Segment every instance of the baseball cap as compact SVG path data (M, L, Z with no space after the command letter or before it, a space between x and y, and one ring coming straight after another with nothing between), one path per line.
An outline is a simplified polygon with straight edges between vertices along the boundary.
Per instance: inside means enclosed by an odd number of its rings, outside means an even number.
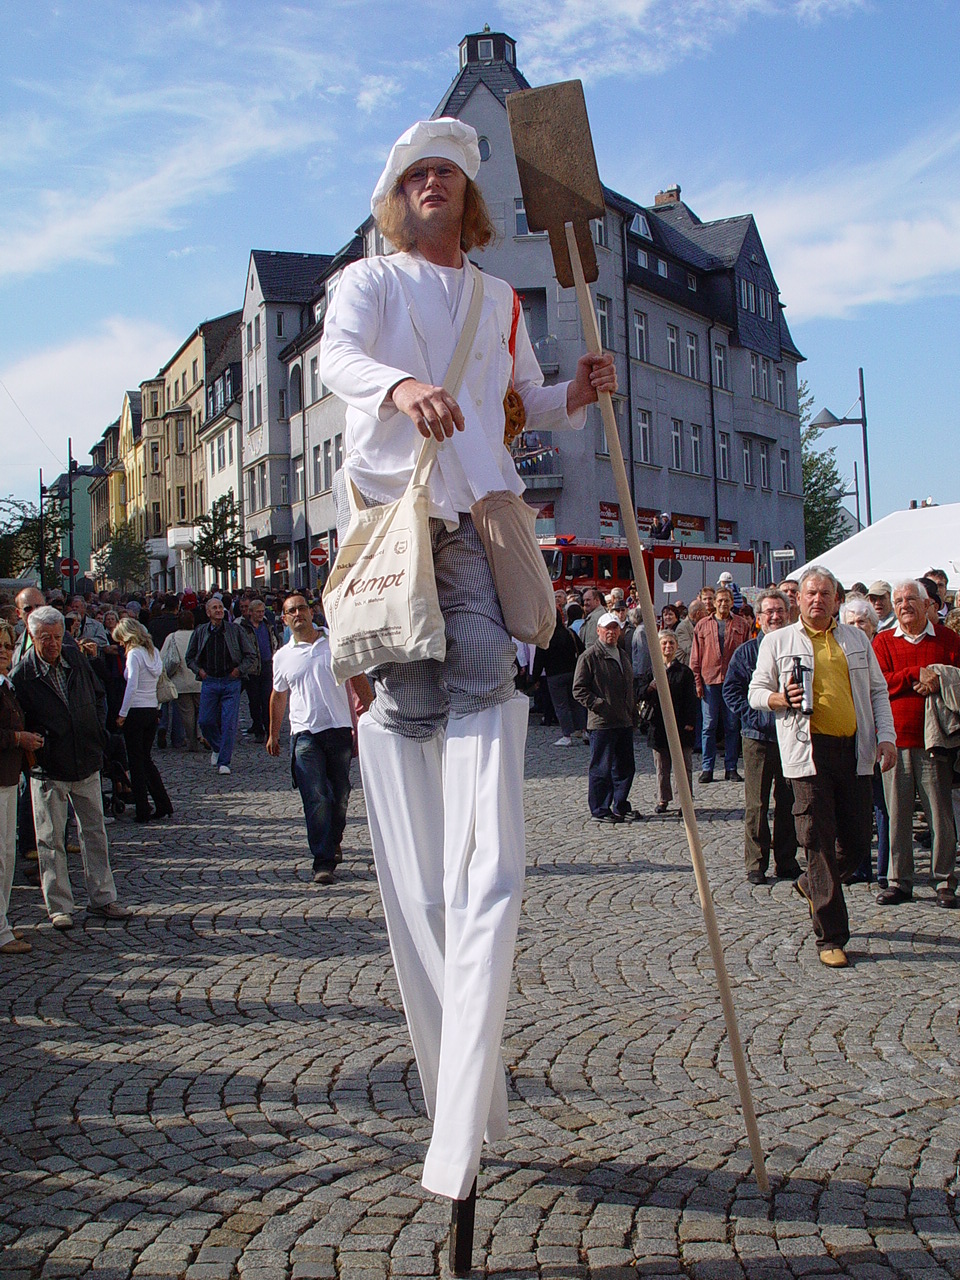
M883 580L876 580L868 587L868 596L882 596L891 594L891 584Z
M615 612L606 612L598 619L597 628L613 625L620 626L620 620Z

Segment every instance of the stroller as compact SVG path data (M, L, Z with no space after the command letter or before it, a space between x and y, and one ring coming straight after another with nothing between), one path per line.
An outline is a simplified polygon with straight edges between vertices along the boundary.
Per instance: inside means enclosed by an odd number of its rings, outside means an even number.
M104 812L108 810L116 817L124 813L127 799L132 797L132 788L128 772L128 761L124 739L121 733L108 733L108 741L101 772L101 793Z

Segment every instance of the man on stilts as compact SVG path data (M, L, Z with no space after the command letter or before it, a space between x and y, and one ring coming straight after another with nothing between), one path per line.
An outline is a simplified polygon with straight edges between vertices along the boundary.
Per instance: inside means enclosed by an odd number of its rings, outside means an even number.
M514 653L470 507L490 491L524 490L504 441L504 396L511 383L524 402L528 430L580 429L598 390L616 390L613 357L584 355L571 382L546 388L509 284L485 274L481 317L457 400L441 388L469 308L475 280L465 254L492 241L493 228L474 179L481 165L476 132L455 118L415 123L394 145L371 203L381 231L398 252L353 263L345 269L325 321L321 353L322 381L347 403L345 471L368 505L395 501L407 486L423 440L432 434L441 444L429 481L431 545L446 639L446 659L389 665L377 670L375 703L359 724L360 761L376 865L395 966L433 1132L423 1171L424 1187L459 1202L471 1196L484 1142L504 1136L508 1094L500 1051L524 878L523 768L528 702L514 687ZM341 521L347 514L342 473L335 483Z

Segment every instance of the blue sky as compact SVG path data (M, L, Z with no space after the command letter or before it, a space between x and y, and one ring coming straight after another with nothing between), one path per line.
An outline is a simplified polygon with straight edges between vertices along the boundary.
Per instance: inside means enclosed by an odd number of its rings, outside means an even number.
M518 66L532 83L582 76L603 181L645 204L670 181L703 219L755 213L817 404L841 416L856 414L857 366L865 368L874 518L928 496L942 503L958 499L956 367L960 341L960 9L955 0L672 0L505 0L487 4L411 3L147 3L75 0L61 5L8 3L0 63L0 418L4 492L31 495L40 465L50 477L65 463L67 435L81 458L120 410L124 390L155 372L201 319L241 306L246 263L251 247L330 252L346 241L366 214L370 192L392 140L416 117L430 114L456 72L458 40L487 24L516 38ZM861 453L856 426L829 433L848 480Z

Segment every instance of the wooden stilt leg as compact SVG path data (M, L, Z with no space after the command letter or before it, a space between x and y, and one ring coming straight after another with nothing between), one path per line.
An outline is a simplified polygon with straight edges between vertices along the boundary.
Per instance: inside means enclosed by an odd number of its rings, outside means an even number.
M477 1184L476 1179L467 1198L452 1201L451 1228L449 1246L449 1265L453 1276L464 1277L471 1273L476 1202Z

